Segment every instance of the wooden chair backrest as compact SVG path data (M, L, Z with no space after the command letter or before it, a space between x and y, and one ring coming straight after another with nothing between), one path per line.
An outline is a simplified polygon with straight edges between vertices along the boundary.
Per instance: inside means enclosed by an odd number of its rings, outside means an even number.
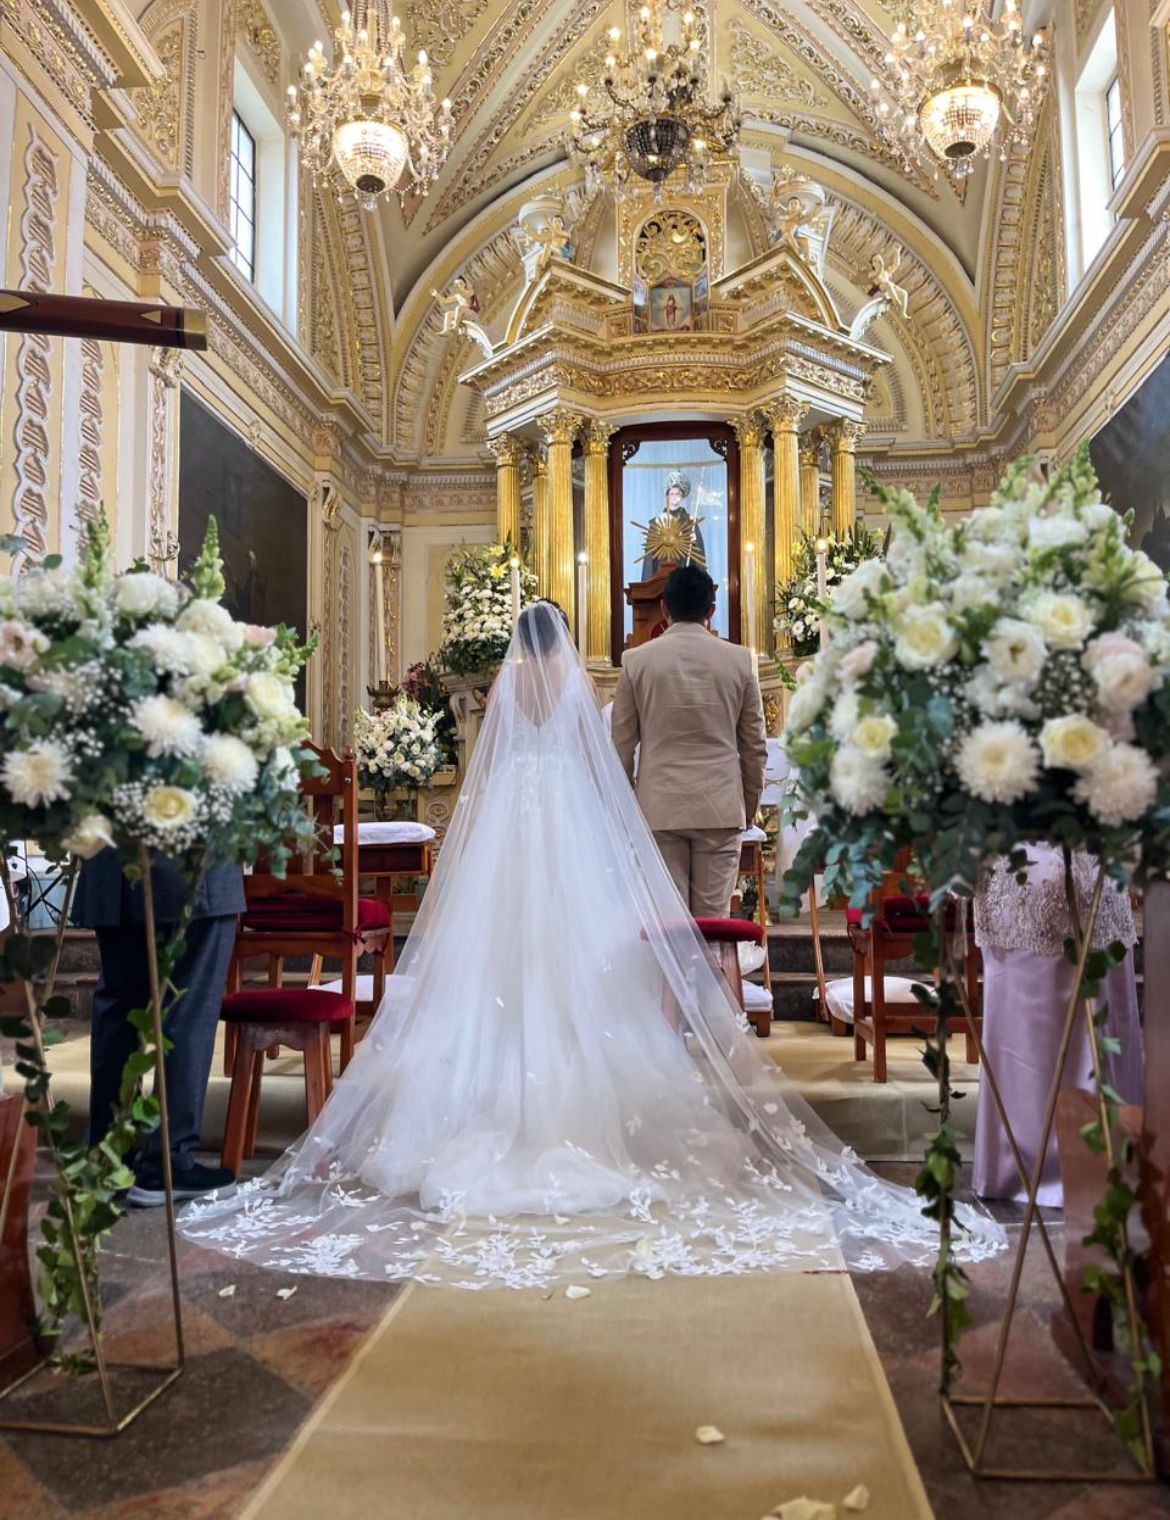
M358 805L357 766L351 750L340 756L332 749L304 741L327 774L302 781L300 789L307 813L313 822L317 847L295 853L289 860L287 874L281 878L271 873L263 856L245 880L245 894L249 904L294 893L343 902L343 929L350 933L357 925L358 872ZM338 848L333 845L333 830L338 823L344 828L344 840Z

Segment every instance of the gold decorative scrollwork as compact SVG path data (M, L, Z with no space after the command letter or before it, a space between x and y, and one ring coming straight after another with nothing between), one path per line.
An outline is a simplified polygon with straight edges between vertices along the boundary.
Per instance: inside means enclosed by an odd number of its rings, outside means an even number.
M649 217L638 231L635 254L635 266L639 275L652 287L669 278L677 278L691 283L702 274L707 265L708 251L706 233L700 220L690 212L679 208L668 208Z

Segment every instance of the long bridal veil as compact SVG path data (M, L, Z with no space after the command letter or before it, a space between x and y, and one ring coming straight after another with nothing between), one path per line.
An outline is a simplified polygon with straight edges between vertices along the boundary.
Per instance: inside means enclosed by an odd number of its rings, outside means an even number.
M834 1139L757 1045L687 914L651 837L599 715L592 689L558 609L541 602L525 611L490 698L484 726L435 874L384 1003L316 1123L270 1172L229 1198L191 1207L183 1217L186 1236L276 1269L341 1276L519 1287L608 1274L716 1274L757 1269L875 1268L931 1258L934 1238L913 1194L880 1181ZM990 1218L967 1210L961 1247L970 1258L993 1253L1003 1242Z

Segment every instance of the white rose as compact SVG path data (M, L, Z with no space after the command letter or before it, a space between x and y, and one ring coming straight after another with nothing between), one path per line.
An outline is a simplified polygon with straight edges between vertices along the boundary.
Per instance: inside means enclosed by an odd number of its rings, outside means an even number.
M178 587L164 577L153 572L129 572L114 578L113 597L116 611L123 616L137 619L149 617L172 617L177 609L179 594Z
M1069 512L1059 512L1049 516L1040 516L1032 519L1029 525L1028 536L1029 548L1038 553L1054 549L1084 544L1088 536L1088 526Z
M156 785L147 792L143 802L143 816L149 825L161 831L177 830L191 823L197 816L196 799L193 793L184 788L165 785Z
M1018 619L1002 619L996 625L992 633L983 644L983 655L998 677L1007 682L1028 686L1034 683L1042 673L1047 656L1047 648L1043 635L1035 625Z
M1106 732L1089 718L1081 714L1073 714L1049 720L1042 727L1039 737L1045 765L1050 768L1067 769L1082 771L1097 763L1108 750L1111 742Z
M865 616L867 609L867 597L880 595L887 578L885 567L881 560L865 560L833 591L830 602L833 611L848 619L855 619Z
M999 593L995 583L982 575L964 572L957 576L947 588L953 613L960 613L997 602Z
M254 715L262 720L285 720L296 713L295 692L291 684L275 674L261 671L250 674L247 678L244 693L245 702Z
M63 837L62 842L66 849L82 860L90 860L104 848L114 846L111 822L100 813L91 813L82 817L72 831Z
M909 607L899 619L895 644L895 657L905 669L924 669L936 666L949 660L957 650L957 639L943 609L935 604L919 608Z
M183 636L187 649L187 664L190 674L205 680L210 678L224 666L228 657L223 644L216 638L208 634L187 631Z
M245 637L244 626L237 623L223 605L208 599L194 599L187 604L179 615L176 625L186 632L208 635L217 640L228 650L233 652L241 647Z
M233 794L244 794L254 787L258 773L258 764L254 754L247 744L232 735L216 734L206 738L202 754L203 769L210 782Z
M792 733L801 733L808 729L820 714L824 704L824 694L819 685L811 681L805 681L792 695L788 710L786 725Z
M1099 660L1094 664L1092 673L1097 687L1097 699L1101 708L1110 713L1122 713L1131 712L1143 703L1150 694L1162 685L1162 676L1151 664L1143 652L1131 653L1123 652Z
M1162 607L1166 600L1166 577L1158 566L1143 550L1132 551L1130 563L1130 578L1123 592L1124 600L1149 610Z
M1075 649L1083 645L1093 630L1093 613L1087 602L1075 594L1055 591L1038 592L1026 600L1021 609L1025 618L1036 625L1043 634L1049 646L1054 649Z
M873 714L861 719L853 729L848 742L861 753L871 759L882 762L889 758L892 742L898 731L898 724L889 714Z
M885 560L890 573L899 581L907 582L926 575L926 556L924 548L911 533L898 525L892 534Z
M980 575L994 582L1001 582L1011 577L1021 565L1021 559L1015 548L1008 544L975 540L966 544L960 556L958 567L961 573Z
M982 665L966 684L966 697L984 716L1033 718L1039 715L1036 707L1024 687L1004 682L988 665Z
M829 717L829 728L833 736L843 743L847 741L852 731L861 720L860 700L854 692L846 692L834 704Z

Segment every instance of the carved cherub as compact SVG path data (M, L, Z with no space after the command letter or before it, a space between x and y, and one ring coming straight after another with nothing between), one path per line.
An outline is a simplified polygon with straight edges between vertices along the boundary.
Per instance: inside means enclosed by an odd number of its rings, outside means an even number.
M431 294L439 305L442 315L441 334L458 333L462 327L468 312L478 310L478 303L473 289L464 277L456 275L447 294L443 295L433 289Z
M563 255L569 240L569 233L562 216L558 213L553 213L538 229L526 230L526 234L532 243L540 247L540 251L536 265L537 270L545 269L554 256Z
M778 217L780 242L788 242L800 258L807 263L812 263L812 242L804 208L799 198L795 196L788 196L783 202Z
M869 291L870 297L879 297L897 309L904 320L909 318L909 291L896 283L893 277L900 267L902 260L902 252L899 248L892 264L887 268L883 255L879 253L874 255L871 260L871 271L872 283Z

